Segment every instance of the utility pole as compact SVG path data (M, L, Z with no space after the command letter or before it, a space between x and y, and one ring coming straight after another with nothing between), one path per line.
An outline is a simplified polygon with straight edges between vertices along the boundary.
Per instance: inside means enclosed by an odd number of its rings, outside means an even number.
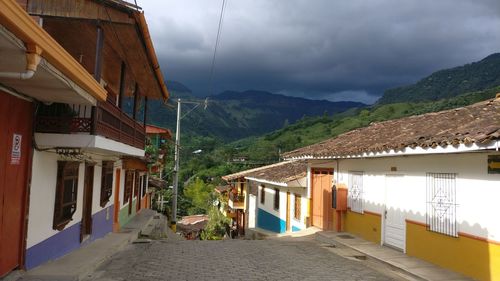
M179 153L180 141L180 132L181 110L181 99L178 99L177 115L176 132L175 149L175 153L174 162L175 160L174 169L172 203L171 229L176 233L177 211L177 199L179 175L179 165L180 157Z

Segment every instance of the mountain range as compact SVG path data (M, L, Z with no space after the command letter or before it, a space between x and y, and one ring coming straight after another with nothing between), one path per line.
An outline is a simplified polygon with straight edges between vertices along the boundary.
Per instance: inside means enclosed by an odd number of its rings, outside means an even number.
M223 141L231 141L251 136L261 135L278 129L295 122L305 116L332 115L354 108L366 107L366 104L355 102L332 102L325 100L313 100L270 93L270 92L251 90L242 92L228 91L208 97L208 102L205 109L204 99L194 97L186 86L179 82L171 81L167 84L172 95L167 106L158 101L151 102L148 109L148 119L150 123L171 129L175 128L176 116L176 103L178 98L187 101L196 101L201 104L195 108L196 104L187 103L182 105L181 113L186 114L181 123L181 132L189 134L214 137Z

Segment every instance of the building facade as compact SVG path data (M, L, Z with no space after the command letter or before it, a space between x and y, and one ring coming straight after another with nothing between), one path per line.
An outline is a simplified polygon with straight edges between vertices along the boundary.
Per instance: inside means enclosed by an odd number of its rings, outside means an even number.
M500 154L498 150L500 135L500 98L457 109L377 123L368 127L349 132L327 141L290 152L286 157L292 159L308 159L308 173L313 194L316 187L313 177L316 170L331 170L330 186L348 189L348 208L346 212L338 212L333 208L323 209L322 216L328 218L328 228L324 223L322 228L350 232L370 241L401 250L405 253L480 280L500 280L500 244L498 239L500 231L495 215L499 211L494 201L499 197L500 175ZM313 196L312 209L320 210Z
M0 201L8 200L10 204L1 206L0 240L0 277L17 268L29 269L70 252L124 225L139 210L145 206L147 175L144 161L145 125L148 99L167 99L168 94L158 67L143 14L137 7L114 1L83 1L69 5L61 5L63 1L24 1L2 0L0 15L0 54L2 61L0 68L0 97L2 109L0 114L2 154L11 156L7 159L1 158L0 173ZM116 45L124 40L135 50L133 54L124 52L125 46ZM82 8L89 13L82 14ZM127 109L127 104L134 105Z

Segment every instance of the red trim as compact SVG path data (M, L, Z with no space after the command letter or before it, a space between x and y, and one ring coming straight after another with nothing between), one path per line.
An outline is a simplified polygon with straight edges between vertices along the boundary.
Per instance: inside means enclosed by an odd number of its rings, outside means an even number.
M381 214L380 214L373 212L367 211L363 211L364 214L367 214L375 216L381 217Z
M458 232L458 236L460 237L472 239L483 242L489 243L500 246L500 241L497 241L474 235L462 232ZM409 223L421 226L427 228L428 226L427 224L411 220L406 219L406 222Z
M493 244L498 245L500 246L500 241L496 241L492 240L482 237L477 236L470 234L469 234L462 232L458 232L458 235L464 237L471 239L472 239L484 242Z
M409 223L417 225L424 227L428 227L429 226L425 223L415 221L407 219L405 220L408 224Z

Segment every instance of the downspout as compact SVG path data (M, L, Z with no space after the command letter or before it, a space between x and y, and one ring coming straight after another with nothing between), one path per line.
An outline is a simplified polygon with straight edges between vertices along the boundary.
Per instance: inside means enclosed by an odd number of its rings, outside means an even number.
M34 75L37 69L38 64L39 64L41 59L40 55L42 50L37 46L32 44L27 44L26 59L26 70L23 72L0 72L0 78L7 78L25 80L31 79Z

